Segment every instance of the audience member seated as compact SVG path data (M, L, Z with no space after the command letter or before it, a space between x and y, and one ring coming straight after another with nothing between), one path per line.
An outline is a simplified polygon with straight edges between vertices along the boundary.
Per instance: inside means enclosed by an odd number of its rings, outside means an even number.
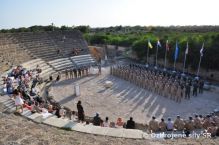
M118 118L116 123L116 127L119 128L123 128L124 124L124 121L123 123L122 118Z
M167 131L173 131L174 127L173 122L172 123L171 118L168 118L167 127Z
M109 123L108 119L109 121L108 117L106 117L104 122L103 123L103 127L109 127Z
M24 100L23 108L27 108L28 110L32 110L32 106L31 106L25 101Z
M211 126L211 120L210 115L207 115L203 120L203 128L205 129L209 129L207 128Z
M66 112L66 111L63 106L62 106L60 110L59 109L59 114L61 118L65 118Z
M216 136L218 127L216 126L215 122L211 122L211 124L209 128L208 126L207 133L210 133L211 135L211 137L215 137Z
M116 126L115 122L110 122L110 123L109 127L114 128L116 128Z
M131 118L127 121L126 128L129 129L135 129L135 120L134 122L132 117L129 117Z
M93 119L93 125L98 126L102 125L101 124L101 118L100 118L98 113L96 113L96 115Z
M177 117L175 121L174 122L174 128L179 131L183 131L184 129L184 125L185 127L184 121L181 119L179 115L177 115Z
M199 117L197 116L199 115L195 115L194 124L195 129L201 129L202 127L202 123Z
M54 110L53 109L53 105L49 104L48 107L48 112L53 114Z
M40 108L39 104L36 100L32 106L32 112L34 113L38 112L36 113L41 113L42 112L42 108Z
M74 112L73 110L71 113L71 118L69 118L73 121L77 121L78 120L76 114L75 110Z
M162 118L160 123L159 124L159 131L164 132L165 132L167 128L167 124L165 122L163 118Z
M157 122L156 117L153 116L151 121L149 123L149 131L152 132L157 132L159 129L158 120Z
M188 138L190 133L192 133L190 132L194 130L194 122L192 116L191 118L190 116L188 121L186 121L185 126L185 133Z

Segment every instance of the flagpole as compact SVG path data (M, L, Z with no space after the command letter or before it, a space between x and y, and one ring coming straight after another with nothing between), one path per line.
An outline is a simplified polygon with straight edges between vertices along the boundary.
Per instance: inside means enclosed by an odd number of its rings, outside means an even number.
M147 66L149 64L148 61L149 51L149 47L148 45L147 52Z
M184 75L185 70L186 58L187 54L185 52L184 60L183 73Z
M201 59L202 61L202 56L200 54L199 66L198 64L197 76L198 77L200 69Z
M183 73L184 75L186 62L187 55L188 43L187 41L187 47L185 53L184 60Z
M157 67L157 58L158 50L158 46L157 44L156 53L156 64L155 62L156 65L155 66Z
M198 77L200 69L201 62L203 54L204 53L200 51L200 56L198 68L197 73L197 77ZM201 49L202 49L203 52L204 46L204 42Z
M175 71L176 59L176 55L175 57L176 53L176 49L175 47L174 59L174 71ZM177 42L176 40L176 44L177 46Z
M164 71L166 68L166 61L167 51L167 47L165 51L165 55L164 66Z

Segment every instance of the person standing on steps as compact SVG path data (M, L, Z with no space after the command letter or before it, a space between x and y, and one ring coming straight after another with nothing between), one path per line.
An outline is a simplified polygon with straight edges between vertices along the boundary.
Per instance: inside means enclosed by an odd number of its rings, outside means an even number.
M83 123L84 121L85 116L84 113L83 106L81 105L81 101L78 101L77 105L78 115L78 121Z

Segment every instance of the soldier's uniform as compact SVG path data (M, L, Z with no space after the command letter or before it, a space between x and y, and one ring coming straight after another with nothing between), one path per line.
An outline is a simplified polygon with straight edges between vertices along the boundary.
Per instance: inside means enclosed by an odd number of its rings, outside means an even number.
M73 79L73 70L70 70L70 79Z
M154 119L152 119L149 123L149 131L151 132L155 132L159 131L159 127L158 122Z
M162 120L159 124L159 129L161 132L165 132L167 127L167 124L163 121Z
M194 120L193 122L192 117L190 117L189 121L186 121L185 126L185 133L187 137L188 137L192 130L193 132L194 128Z
M65 73L65 79L68 79L68 72L66 68Z
M197 129L201 129L202 127L202 125L201 120L197 117L199 116L195 116L194 123L194 127Z
M184 126L185 126L184 122L180 117L176 117L178 118L174 121L174 128L175 128L180 131L183 131L184 130Z

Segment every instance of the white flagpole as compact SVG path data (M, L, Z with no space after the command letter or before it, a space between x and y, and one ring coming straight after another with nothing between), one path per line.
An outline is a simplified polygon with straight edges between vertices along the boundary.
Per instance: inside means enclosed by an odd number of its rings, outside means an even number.
M156 65L155 66L157 67L157 61L158 49L158 45L157 43L156 54L156 64L155 62Z
M166 42L165 57L164 64L164 70L166 70L166 63L167 51L167 47L170 47L168 46L167 45L168 42ZM168 40L167 39L167 41L168 41Z
M204 44L204 42L201 49L202 49L202 52L200 52L200 56L198 68L197 73L197 77L198 77L200 69L201 62L203 54Z
M147 66L149 63L148 62L149 50L149 45L147 44L148 45L147 52ZM148 42L149 44L149 41Z
M175 47L174 58L174 72L175 70L176 61L175 57L176 49ZM177 42L176 40L176 44L177 46Z
M183 73L184 75L185 69L186 61L187 55L187 53L188 49L187 51L188 47L188 43L187 41L187 45L185 53L184 60Z

